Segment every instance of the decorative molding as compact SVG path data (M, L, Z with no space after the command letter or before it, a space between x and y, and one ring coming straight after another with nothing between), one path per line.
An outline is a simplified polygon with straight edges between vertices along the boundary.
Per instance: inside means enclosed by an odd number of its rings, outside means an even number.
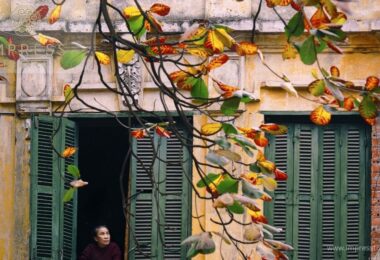
M130 92L133 96L133 99L138 102L142 89L142 80L141 65L138 59L139 59L136 54L133 59L130 63L126 64L118 63L118 69L121 80L125 83L125 87L118 84L119 89L123 90L123 92L128 93ZM126 102L132 103L131 97L127 97L126 101L122 95L118 95L120 110L128 108ZM126 87L129 89L121 89Z
M51 109L52 89L53 57L50 55L37 55L33 56L28 56L18 60L17 63L16 92L16 108L17 112L21 113L44 112L50 112Z

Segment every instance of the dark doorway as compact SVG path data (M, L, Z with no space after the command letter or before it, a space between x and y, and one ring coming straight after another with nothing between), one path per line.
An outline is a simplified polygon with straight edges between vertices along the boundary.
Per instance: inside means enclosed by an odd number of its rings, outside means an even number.
M93 242L91 235L92 229L98 225L106 225L110 230L111 236L111 240L117 243L124 253L125 231L125 218L123 214L121 190L120 187L120 176L123 163L129 149L128 130L119 125L114 119L79 119L74 121L78 124L79 132L79 165L82 179L89 182L89 185L79 190L78 196L77 251L78 255L81 253L88 243ZM123 187L127 192L128 182L128 175L129 165L126 164L124 176Z

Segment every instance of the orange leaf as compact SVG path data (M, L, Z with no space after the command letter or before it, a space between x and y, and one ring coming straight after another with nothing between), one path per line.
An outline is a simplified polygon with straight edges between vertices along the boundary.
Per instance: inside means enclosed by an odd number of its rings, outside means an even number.
M264 153L260 150L259 149L256 157L256 160L259 162L265 161L266 159Z
M275 135L277 135L286 134L288 130L287 126L283 125L280 125L272 123L267 123L265 124L261 124L259 128L263 131L270 134Z
M147 31L152 32L163 32L161 23L154 18L153 16L148 13L147 16L148 16L148 20L145 20L144 25Z
M170 11L170 7L164 4L157 3L153 4L150 8L150 11L161 16L167 16Z
M68 147L62 152L61 156L65 158L66 158L70 157L76 153L76 148L74 147Z
M49 9L47 5L41 5L31 14L29 20L34 22L40 20L42 20L47 14Z
M213 69L217 68L221 66L229 60L229 59L228 55L224 54L221 55L211 60L209 64L206 66L206 70L209 71Z
M314 28L320 28L325 24L331 23L330 22L330 20L325 13L323 9L324 8L318 8L318 9L313 15L310 20L311 23Z
M364 118L365 122L370 125L373 126L376 124L376 118Z
M147 133L145 129L135 129L137 130L132 130L131 132L131 136L137 139L139 139L143 138L147 136Z
M188 73L184 71L177 71L173 72L169 74L169 78L175 83L176 83L183 80L187 77L190 76L189 73Z
M95 55L100 64L106 65L110 64L111 60L109 56L101 52L97 51L95 51Z
M257 45L253 43L249 42L240 42L240 43L236 45L236 51L238 55L243 56L250 55L254 55L257 53L258 49Z
M344 99L343 107L348 111L351 111L354 107L354 98L352 97L348 97Z
M266 0L267 6L271 8L277 6L285 6L289 5L292 1L293 0Z
M206 41L204 46L209 49L213 51L215 53L220 53L224 51L224 45L223 43L216 33L215 30L210 30L207 35Z
M177 87L184 90L192 90L193 86L193 82L189 81L186 80L189 78L184 78L186 79L183 79L177 82Z
M264 132L259 132L255 134L254 140L255 144L261 147L265 147L267 146L269 142L267 138L265 136Z
M284 60L287 59L295 59L297 55L298 52L297 51L293 45L294 44L287 43L284 48L283 52L282 53L282 57Z
M223 94L230 93L234 93L232 92L239 90L239 88L235 86L232 86L224 84L218 81L213 79L213 81L218 87L220 91L221 89L222 93ZM215 84L214 85L215 87Z
M49 19L48 20L49 24L54 24L60 17L62 5L57 5L53 10L50 15Z
M274 170L275 180L280 181L287 180L288 176L285 172L277 168Z
M331 76L335 77L339 77L340 76L340 72L338 68L339 67L333 66L330 67L330 72Z
M314 124L321 125L326 125L330 123L331 119L331 113L330 113L324 109L323 105L321 105L312 111L310 115L310 119Z
M161 46L164 42L165 44L166 38L164 37L155 37L151 38L143 42L145 44L149 46L155 46L160 44Z
M159 126L156 126L156 130L155 128L157 134L160 136L170 138L170 132L164 128Z
M378 87L379 83L379 78L378 78L375 76L371 76L367 77L365 86L368 91L370 91Z
M151 49L155 54L159 55L159 54L163 55L168 54L174 54L178 52L172 47L174 46L168 45L160 45L162 46L157 46L151 47Z

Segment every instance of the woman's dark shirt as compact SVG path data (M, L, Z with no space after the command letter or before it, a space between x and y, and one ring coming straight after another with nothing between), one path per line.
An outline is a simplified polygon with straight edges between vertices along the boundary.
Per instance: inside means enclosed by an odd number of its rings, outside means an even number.
M88 245L82 253L79 259L80 260L121 260L121 252L119 248L116 243L112 242L109 245L103 248L99 247L97 244L93 243Z

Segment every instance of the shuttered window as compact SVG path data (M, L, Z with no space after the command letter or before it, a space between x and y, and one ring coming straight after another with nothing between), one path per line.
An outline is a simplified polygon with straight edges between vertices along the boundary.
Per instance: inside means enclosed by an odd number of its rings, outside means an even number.
M129 259L185 259L186 251L180 247L181 241L188 236L191 230L191 194L188 180L191 180L191 163L190 158L186 149L177 138L173 135L169 138L160 137L152 131L151 134L152 139L147 137L142 139L133 140L133 152L137 157L132 156L131 160L131 174L132 172L131 193L132 199L131 208L129 236ZM185 133L181 131L182 136Z
M77 155L66 159L60 158L54 150L58 152L62 151L68 146L77 146L77 137L75 124L67 119L58 119L46 116L33 117L31 152L31 255L31 259L75 259L76 229L76 197L68 203L63 203L64 190L69 188L69 183L72 179L71 175L65 172L67 165L72 164L77 164Z
M271 224L284 229L283 233L275 234L275 239L294 245L295 250L288 255L292 259L368 259L370 251L369 242L369 221L370 217L369 206L370 201L369 184L369 129L364 125L337 124L324 127L317 127L310 124L288 123L289 132L285 135L271 137L270 144L266 150L267 157L274 161L278 167L288 173L288 181L280 183L278 188L273 195L274 201L266 206L265 210Z

